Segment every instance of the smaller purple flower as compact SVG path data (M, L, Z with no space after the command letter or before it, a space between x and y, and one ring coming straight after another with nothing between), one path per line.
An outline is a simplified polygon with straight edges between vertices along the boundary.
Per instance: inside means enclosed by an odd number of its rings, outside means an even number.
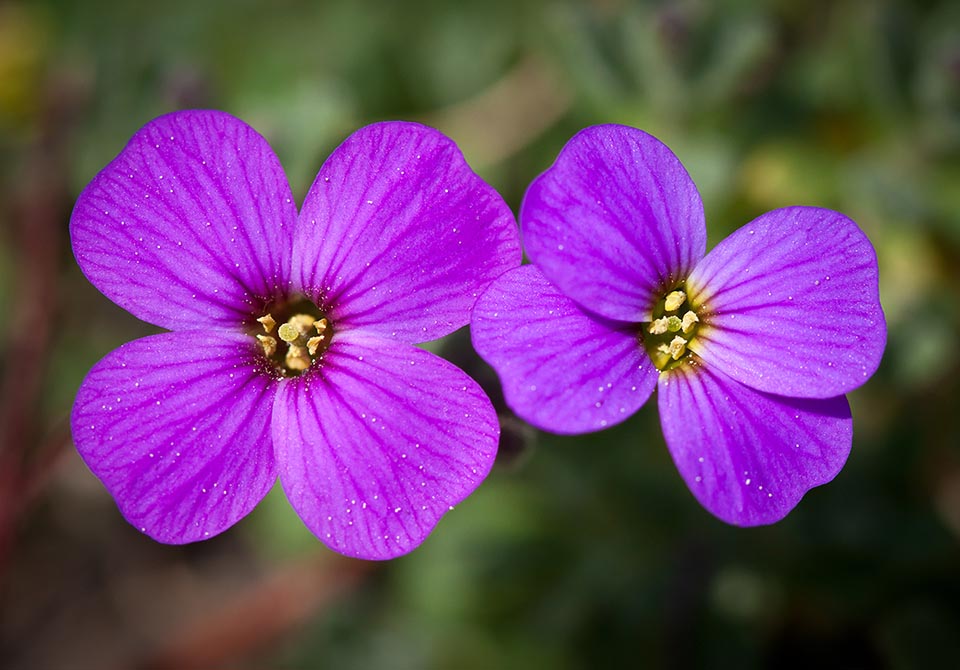
M370 559L392 558L418 547L445 513L474 490L488 474L496 452L500 429L492 405L477 384L459 369L414 344L439 338L466 324L476 295L495 277L520 263L519 235L511 212L497 193L470 170L454 143L437 131L411 122L378 123L358 130L336 149L320 170L298 214L285 174L267 142L244 122L218 111L188 111L166 115L147 124L79 196L70 224L74 253L84 274L106 296L141 319L171 331L126 343L97 363L84 380L75 401L71 427L79 453L112 494L126 520L151 537L167 544L201 540L226 530L253 509L279 478L293 507L310 530L337 552Z
M732 234L705 256L706 232L702 202L693 182L675 155L656 138L630 127L610 125L586 128L569 141L552 167L530 184L520 216L526 250L533 264L509 271L491 285L476 303L471 321L474 346L500 375L507 403L522 418L541 429L567 434L595 431L622 422L646 402L656 385L663 435L682 477L702 505L722 520L739 525L768 524L782 519L809 489L832 480L846 461L852 442L852 417L844 394L864 383L878 367L886 341L886 326L879 302L877 258L869 241L853 221L827 208L791 207L768 212Z

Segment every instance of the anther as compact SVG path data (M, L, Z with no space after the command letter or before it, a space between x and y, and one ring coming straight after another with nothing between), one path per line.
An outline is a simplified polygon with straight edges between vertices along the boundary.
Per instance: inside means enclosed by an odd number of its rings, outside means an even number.
M266 333L270 334L276 324L276 322L270 313L264 316L257 319L258 322L261 323Z
M256 337L260 342L266 356L271 358L277 350L277 342L275 338L263 335L257 335Z
M325 338L325 336L321 335L308 339L307 342L307 348L311 356L315 355L321 343Z
M686 294L680 290L672 292L666 296L665 300L664 309L667 311L676 311L686 300Z
M670 355L674 360L678 360L682 357L686 350L687 341L682 336L676 336L670 343L668 349Z
M648 332L655 335L665 334L668 330L668 317L661 317L652 322L648 328Z
M277 327L277 322L269 312L257 320L270 335L256 335L266 357L272 359L282 358L282 374L298 374L310 368L314 361L314 357L324 350L331 337L329 322L306 313L295 313Z
M684 334L689 334L694 328L699 319L695 312L689 310L683 317L681 327Z

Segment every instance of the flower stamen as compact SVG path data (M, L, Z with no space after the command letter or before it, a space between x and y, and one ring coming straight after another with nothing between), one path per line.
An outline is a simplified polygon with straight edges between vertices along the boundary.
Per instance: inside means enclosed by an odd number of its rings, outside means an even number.
M676 290L665 296L664 309L669 312L674 311L680 308L686 300L686 295L684 291L680 290Z
M662 317L653 321L648 328L648 332L655 335L660 335L669 331L668 323L669 321L667 317Z
M281 325L278 330L279 337L285 342L289 344L295 343L300 337L300 332L296 327L288 322Z
M687 342L682 336L676 336L670 343L668 348L670 355L673 360L679 360L686 350Z
M684 314L681 324L681 329L684 334L690 334L693 330L695 326L699 321L699 319L696 313L692 311L689 311Z
M309 367L312 361L306 349L295 344L291 344L288 348L285 358L285 364L291 370L301 372Z
M682 286L666 293L654 307L651 322L646 326L643 342L655 366L660 370L666 370L676 366L689 352L689 344L695 337L700 319L697 312L700 306L688 302L687 295Z
M256 320L261 323L266 333L270 334L276 324L276 322L272 316L269 313L261 317Z
M276 337L269 335L255 334L264 355L275 367L280 374L286 376L297 375L310 368L313 363L320 358L330 343L331 334L328 320L323 316L306 313L317 309L310 301L302 300L292 304L280 304L279 309L283 316L290 315L276 329ZM268 334L273 332L279 321L270 312L256 319Z
M276 352L277 348L277 343L276 339L270 336L262 335L258 334L256 337L261 343L264 353L268 358L273 356Z

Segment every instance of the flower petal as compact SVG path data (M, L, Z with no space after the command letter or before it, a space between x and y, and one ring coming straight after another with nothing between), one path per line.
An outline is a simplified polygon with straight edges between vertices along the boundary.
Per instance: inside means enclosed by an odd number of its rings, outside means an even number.
M701 363L684 365L661 375L658 394L662 428L668 447L681 475L694 495L707 510L728 523L746 526L773 523L783 518L810 488L832 481L846 461L852 443L852 420L846 398L810 399L781 397L756 391Z
M661 141L637 129L613 124L585 128L568 142L553 165L530 185L523 202L520 216L525 248L530 258L563 293L591 311L615 320L634 322L647 321L658 294L684 278L705 253L706 233L702 203L694 183L676 156Z
M249 126L226 113L211 111L184 111L161 116L139 130L120 154L95 177L78 198L70 223L74 253L83 272L104 295L143 320L170 329L197 328L199 323L233 324L249 315L255 302L263 303L288 285L289 260L296 210L283 169L266 141Z
M356 331L339 333L317 371L283 384L274 404L274 435L283 486L290 501L309 529L331 548L344 554L369 559L387 559L409 552L424 540L444 514L473 491L487 475L496 456L499 428L493 407L478 385L458 368L424 350Z
M745 384L762 391L792 396L825 398L843 394L864 383L878 367L886 343L886 326L879 300L877 257L868 239L851 219L831 210L807 207L792 207L768 212L726 238L698 265L687 282L690 301L705 303L706 317L690 347L708 363Z
M478 300L473 312L471 330L475 349L497 372L501 379L507 404L524 420L544 430L568 434L594 431L619 423L633 414L649 397L656 384L658 373L640 343L634 326L609 322L589 315L552 285L535 266L529 265L508 272L496 280Z
M126 520L157 541L179 544L204 539L226 530L253 509L277 479L269 426L275 383L257 367L247 337L230 333L193 332L163 333L127 343L106 356L89 372L77 395L72 414L73 437L81 456L115 499Z
M326 311L339 328L360 327L407 342L421 342L441 337L466 324L475 298L486 285L504 271L521 263L519 232L512 214L500 196L470 169L456 145L440 132L415 123L387 122L363 127L345 140L324 164L306 197L300 217L295 249L295 276L299 277L307 294Z

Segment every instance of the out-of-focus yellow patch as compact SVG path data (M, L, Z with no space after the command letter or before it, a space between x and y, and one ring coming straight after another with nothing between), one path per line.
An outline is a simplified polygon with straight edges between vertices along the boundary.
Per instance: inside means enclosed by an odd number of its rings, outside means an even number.
M1 3L0 8L0 129L6 128L19 129L30 125L40 107L43 68L45 64L50 29L42 14L16 3Z

